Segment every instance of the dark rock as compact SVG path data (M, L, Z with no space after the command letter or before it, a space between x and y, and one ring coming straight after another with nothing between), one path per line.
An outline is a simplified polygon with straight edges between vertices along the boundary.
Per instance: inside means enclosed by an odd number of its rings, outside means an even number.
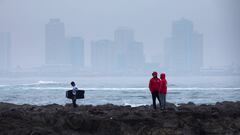
M232 135L236 135L240 134L240 102L224 102L213 105L196 105L192 103L182 104L178 107L171 103L167 103L166 110L162 111L159 109L153 110L151 106L129 107L131 106L118 106L110 104L94 106L90 105L81 105L76 108L72 108L71 104L64 106L53 104L44 106L22 105L17 105L5 103L0 103L0 135L44 135L79 135L77 134L86 135L203 135L207 134L226 135L224 134Z

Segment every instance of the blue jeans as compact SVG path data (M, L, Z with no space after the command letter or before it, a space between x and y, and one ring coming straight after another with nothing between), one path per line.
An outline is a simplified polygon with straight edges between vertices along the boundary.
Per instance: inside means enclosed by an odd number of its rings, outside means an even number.
M159 94L160 102L160 107L161 109L165 109L166 103L166 94L161 93Z

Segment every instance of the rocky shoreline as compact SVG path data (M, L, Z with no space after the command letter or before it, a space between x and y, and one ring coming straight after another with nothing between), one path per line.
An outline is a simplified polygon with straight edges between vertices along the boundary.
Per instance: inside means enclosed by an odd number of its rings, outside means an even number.
M18 105L6 103L0 103L0 134L3 135L81 135L157 135L240 135L240 102L227 102L217 103L214 105L194 105L193 103L183 104L177 107L172 104L168 104L166 111L157 110L153 110L151 106L129 107L131 106L118 106L109 104L96 106L88 105L83 105L73 109L71 105L65 105L65 106L54 104L44 106L24 105Z

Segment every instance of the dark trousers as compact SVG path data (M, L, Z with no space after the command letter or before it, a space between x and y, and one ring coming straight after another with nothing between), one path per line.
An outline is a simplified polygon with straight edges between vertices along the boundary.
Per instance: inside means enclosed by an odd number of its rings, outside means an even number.
M74 96L72 100L72 103L74 108L77 107L76 100L76 96Z
M155 91L151 93L152 95L153 104L153 108L156 109L156 97L158 100L160 105L161 105L160 98L159 100L159 95L158 91Z

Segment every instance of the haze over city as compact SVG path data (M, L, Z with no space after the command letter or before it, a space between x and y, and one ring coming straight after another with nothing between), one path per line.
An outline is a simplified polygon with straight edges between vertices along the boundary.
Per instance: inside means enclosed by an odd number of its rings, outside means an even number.
M92 44L104 40L107 42L115 42L116 36L116 30L123 28L132 31L134 41L142 46L143 54L143 58L139 60L140 53L135 55L139 61L135 64L129 61L133 66L142 61L142 67L155 70L155 67L146 67L145 63L153 63L158 65L158 67L166 67L166 63L168 57L179 57L177 56L172 56L173 51L167 52L166 47L166 40L174 35L174 22L184 20L193 23L188 26L192 28L192 32L196 32L201 35L200 44L202 51L200 57L192 61L201 61L200 68L209 67L218 68L226 67L239 69L239 53L240 48L239 43L239 8L238 9L239 2L236 0L224 1L226 0L211 0L195 1L187 0L179 1L175 0L167 1L163 1L151 0L153 1L140 0L126 1L128 0L114 1L109 0L93 1L76 1L54 0L50 1L44 0L40 1L24 0L19 1L15 0L0 0L0 32L7 32L10 34L11 48L10 47L11 54L9 60L11 69L19 68L32 68L45 66L48 59L46 50L47 46L46 25L53 20L58 21L63 24L64 38L69 39L73 37L78 37L82 39L84 46L81 54L79 53L79 59L83 59L83 66L86 68L94 67ZM173 63L178 67L177 58ZM121 68L121 62L115 65ZM126 56L132 53L130 49ZM180 63L179 66L188 66L183 64ZM120 61L118 58L111 61ZM50 53L54 53L54 48ZM61 58L66 58L63 54ZM131 60L136 62L136 59ZM190 62L189 64L195 65ZM186 55L188 58L190 55Z

